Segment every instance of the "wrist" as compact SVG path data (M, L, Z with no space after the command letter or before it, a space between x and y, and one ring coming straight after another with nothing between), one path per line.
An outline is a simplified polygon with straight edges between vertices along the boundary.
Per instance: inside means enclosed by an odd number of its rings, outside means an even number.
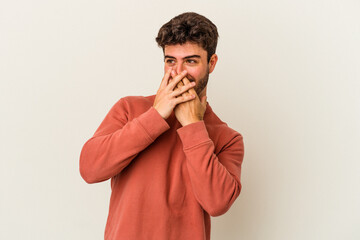
M157 106L153 105L153 107L163 119L167 119L168 115L167 117L166 114L162 113L158 108Z
M202 121L202 120L199 119L199 118L196 118L186 121L181 122L182 126L186 126L190 124Z

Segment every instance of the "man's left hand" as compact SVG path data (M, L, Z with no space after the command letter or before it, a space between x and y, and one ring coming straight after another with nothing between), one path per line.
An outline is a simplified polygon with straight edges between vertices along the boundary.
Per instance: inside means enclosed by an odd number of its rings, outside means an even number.
M174 109L175 116L182 126L186 126L186 125L200 121L204 120L203 119L206 108L207 103L206 98L206 96L203 96L201 100L193 88L192 88L182 94L185 95L185 96L191 94L195 95L195 98L192 100L178 104ZM190 82L185 76L180 83L179 81L178 87L184 84L188 84Z

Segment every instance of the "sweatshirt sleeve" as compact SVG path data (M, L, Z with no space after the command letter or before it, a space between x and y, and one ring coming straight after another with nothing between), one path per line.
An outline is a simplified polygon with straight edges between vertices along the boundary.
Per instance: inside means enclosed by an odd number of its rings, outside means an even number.
M93 137L86 142L81 150L79 163L80 173L83 179L88 183L94 183L104 181L120 173L137 155L154 141L157 137L170 128L166 121L160 115L157 110L152 107L136 118L128 121L128 114L125 100L120 99L111 109L101 124L96 131Z
M241 173L241 166L244 154L244 148L242 136L234 130L229 139L230 139L217 155L214 154L215 147L207 132L204 122L200 121L183 127L177 130L183 145L183 149L186 156L188 170L193 191L196 198L205 211L212 216L218 216L224 214L231 206L240 193L241 189L240 177Z

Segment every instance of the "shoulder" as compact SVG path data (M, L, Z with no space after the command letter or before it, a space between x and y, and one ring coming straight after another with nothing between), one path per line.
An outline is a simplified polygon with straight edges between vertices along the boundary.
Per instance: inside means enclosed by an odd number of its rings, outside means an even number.
M156 95L152 95L148 96L128 96L120 98L115 104L116 105L134 105L153 104L153 103L155 96Z
M144 112L148 110L153 104L154 98L155 100L155 95L152 95L148 96L128 96L120 98L114 105L112 109L116 112L125 112L129 119L139 115Z
M238 147L243 147L243 137L239 132L228 126L228 124L220 119L212 110L206 115L208 115L206 119L205 120L205 124L209 134L209 136L213 141L216 147L216 152L218 152L222 150L228 146L234 144L240 146Z
M210 106L208 106L204 120L207 128L208 128L211 130L220 134L220 133L229 134L239 134L238 132L228 126L228 124L220 119L216 113L214 112Z

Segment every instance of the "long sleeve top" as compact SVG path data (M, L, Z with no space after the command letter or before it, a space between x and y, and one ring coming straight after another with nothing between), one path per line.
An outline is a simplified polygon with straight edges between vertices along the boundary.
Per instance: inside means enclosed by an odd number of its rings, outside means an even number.
M240 193L241 188L240 177L244 151L243 139L239 133L230 128L216 116L208 103L203 121L190 124L182 127L173 113L165 121L153 107L155 95L146 97L125 97L116 102L91 138L83 146L80 156L80 174L87 183L95 183L111 179L111 195L108 216L104 235L104 239L139 240L145 239L150 240L210 240L210 216L218 216L224 214L228 210Z

